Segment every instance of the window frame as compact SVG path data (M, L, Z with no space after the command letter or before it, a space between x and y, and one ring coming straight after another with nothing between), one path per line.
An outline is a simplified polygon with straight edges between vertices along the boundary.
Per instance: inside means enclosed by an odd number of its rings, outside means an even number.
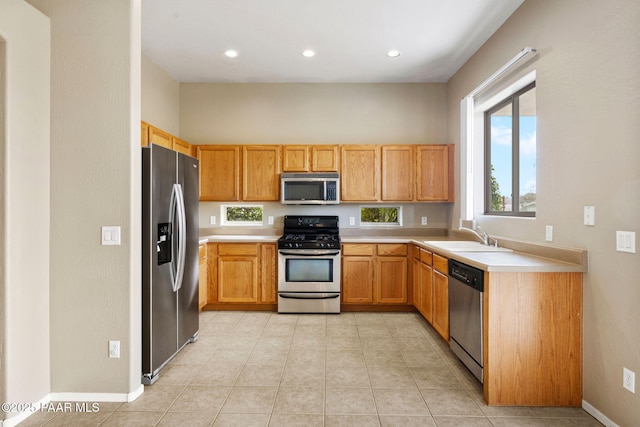
M360 226L373 227L401 227L403 222L402 220L403 212L402 206L397 205L389 206L380 206L368 205L360 206L359 213ZM387 209L392 208L397 210L398 222L364 222L362 219L362 210L365 209L383 209L381 208Z
M241 227L246 226L256 227L254 226L264 226L264 206L259 204L223 204L220 208L221 211L220 214L221 219L220 224L222 226ZM262 211L262 219L259 221L227 221L227 208L260 208Z
M520 187L519 183L520 177L520 110L519 100L522 95L536 88L536 81L534 80L523 87L500 101L484 111L484 215L492 216L515 217L535 218L537 211L520 211L519 201L520 199ZM508 105L512 105L512 121L511 125L512 145L511 171L512 191L512 211L495 211L491 210L492 193L491 188L491 170L492 166L491 161L491 115L496 112Z

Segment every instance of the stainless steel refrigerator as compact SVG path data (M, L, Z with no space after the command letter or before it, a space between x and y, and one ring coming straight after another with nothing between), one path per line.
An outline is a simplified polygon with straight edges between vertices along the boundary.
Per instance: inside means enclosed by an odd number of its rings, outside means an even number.
M142 336L143 340L142 355L142 384L152 384L157 380L160 369L187 344L196 341L199 327L198 288L198 245L199 231L198 220L199 176L197 159L154 145L142 148L143 195L142 272Z

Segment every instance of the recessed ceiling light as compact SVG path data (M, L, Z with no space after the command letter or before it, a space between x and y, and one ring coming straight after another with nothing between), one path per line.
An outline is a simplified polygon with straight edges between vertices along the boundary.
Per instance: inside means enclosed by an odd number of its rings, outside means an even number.
M387 52L387 56L393 58L400 56L400 52L397 50L391 50Z
M238 56L238 52L235 50L228 50L224 52L224 55L230 58L235 58Z
M302 55L308 58L315 56L315 51L309 49L302 51Z

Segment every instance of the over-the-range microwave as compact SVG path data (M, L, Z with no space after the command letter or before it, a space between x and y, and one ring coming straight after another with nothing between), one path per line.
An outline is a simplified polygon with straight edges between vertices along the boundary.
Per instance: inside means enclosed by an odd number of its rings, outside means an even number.
M283 204L314 204L318 205L329 204L338 204L340 199L339 188L339 173L281 173L281 200Z

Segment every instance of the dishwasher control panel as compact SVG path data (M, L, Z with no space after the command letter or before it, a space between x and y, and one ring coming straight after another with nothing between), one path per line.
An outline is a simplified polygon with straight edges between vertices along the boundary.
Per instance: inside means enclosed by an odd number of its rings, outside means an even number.
M449 276L481 292L484 292L484 271L452 259L449 259Z

